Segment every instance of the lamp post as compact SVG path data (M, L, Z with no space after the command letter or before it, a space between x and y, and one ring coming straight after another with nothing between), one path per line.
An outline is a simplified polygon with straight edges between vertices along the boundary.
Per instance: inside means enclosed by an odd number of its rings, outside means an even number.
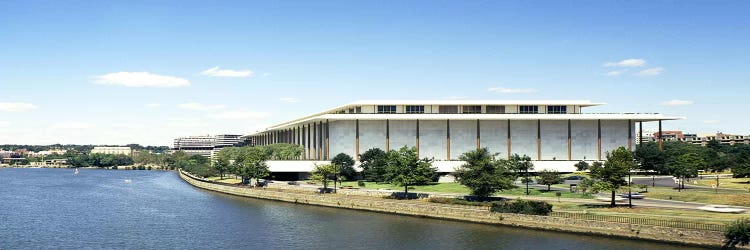
M632 188L631 174L631 170L629 170L628 177L628 199L629 205L628 203L629 208L632 208L632 192L631 188Z

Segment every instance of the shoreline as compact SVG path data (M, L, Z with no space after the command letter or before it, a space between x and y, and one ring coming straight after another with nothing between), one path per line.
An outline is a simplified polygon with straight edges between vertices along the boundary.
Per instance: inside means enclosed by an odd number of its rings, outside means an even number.
M615 237L634 240L645 240L655 242L704 247L721 247L723 243L723 232L644 225L543 216L516 214L494 213L480 207L440 204L416 200L394 200L353 195L320 194L305 192L294 192L271 189L250 188L206 182L187 173L177 170L179 177L186 182L195 187L221 193L252 198L301 204L393 214L455 221L524 228L567 233Z

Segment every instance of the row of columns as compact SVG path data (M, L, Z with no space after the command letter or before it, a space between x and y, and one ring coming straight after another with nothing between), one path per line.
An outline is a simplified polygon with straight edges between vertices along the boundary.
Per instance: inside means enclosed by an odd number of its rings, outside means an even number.
M306 160L330 160L329 121L326 120L302 125L292 128L264 133L254 137L256 145L266 145L278 143L285 143L301 145L304 150L300 158ZM355 158L359 161L360 149L360 133L359 118L355 122ZM446 160L451 160L451 145L450 120L446 120ZM567 120L567 156L568 160L572 160L571 119ZM602 161L601 120L597 120L597 159ZM537 119L537 160L541 160L541 150L542 146L541 131L541 120ZM511 122L507 119L507 131L506 135L507 145L507 155L509 159L512 153L511 144ZM385 132L385 152L390 151L390 122L387 118ZM481 148L481 122L478 118L476 121L476 149ZM420 120L416 120L416 147L417 155L419 155L420 141ZM628 149L632 151L632 143L633 139L632 128L632 120L628 120ZM659 120L659 132L657 137L660 151L663 147L661 120ZM639 133L641 139L642 137L642 121L639 121Z

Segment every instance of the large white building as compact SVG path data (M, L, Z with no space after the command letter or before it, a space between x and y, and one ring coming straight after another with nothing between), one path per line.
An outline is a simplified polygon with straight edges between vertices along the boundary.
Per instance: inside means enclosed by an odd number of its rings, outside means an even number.
M199 155L210 158L223 147L228 147L236 145L241 142L241 135L223 134L213 136L209 135L201 136L194 136L182 137L174 139L174 151L182 151L189 155Z
M132 149L129 147L113 147L99 146L95 146L91 151L92 154L96 153L105 154L120 154L130 156L132 156Z
M340 153L345 153L358 159L360 154L371 148L379 148L387 151L406 146L416 148L420 157L434 158L440 172L452 172L454 168L463 163L457 160L461 154L484 146L501 157L507 157L513 154L528 155L533 159L537 170L552 169L564 172L574 172L574 164L580 160L595 161L604 159L607 152L622 146L632 150L635 144L637 123L681 119L653 113L583 113L584 108L604 104L587 101L517 101L495 100L435 100L431 101L397 100L393 101L359 101L279 124L248 136L257 146L278 143L289 143L301 145L305 149L298 162L279 164L269 162L272 172L303 171L311 169L314 161L325 161Z

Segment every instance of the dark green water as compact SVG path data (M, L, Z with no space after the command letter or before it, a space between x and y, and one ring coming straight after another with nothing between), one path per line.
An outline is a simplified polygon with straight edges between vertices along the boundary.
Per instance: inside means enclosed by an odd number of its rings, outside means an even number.
M83 170L76 177L70 169L7 169L0 169L0 249L213 249L609 249L690 249L682 246L610 238L603 236L589 236L447 221L301 205L236 197L197 189L182 181L174 172Z

